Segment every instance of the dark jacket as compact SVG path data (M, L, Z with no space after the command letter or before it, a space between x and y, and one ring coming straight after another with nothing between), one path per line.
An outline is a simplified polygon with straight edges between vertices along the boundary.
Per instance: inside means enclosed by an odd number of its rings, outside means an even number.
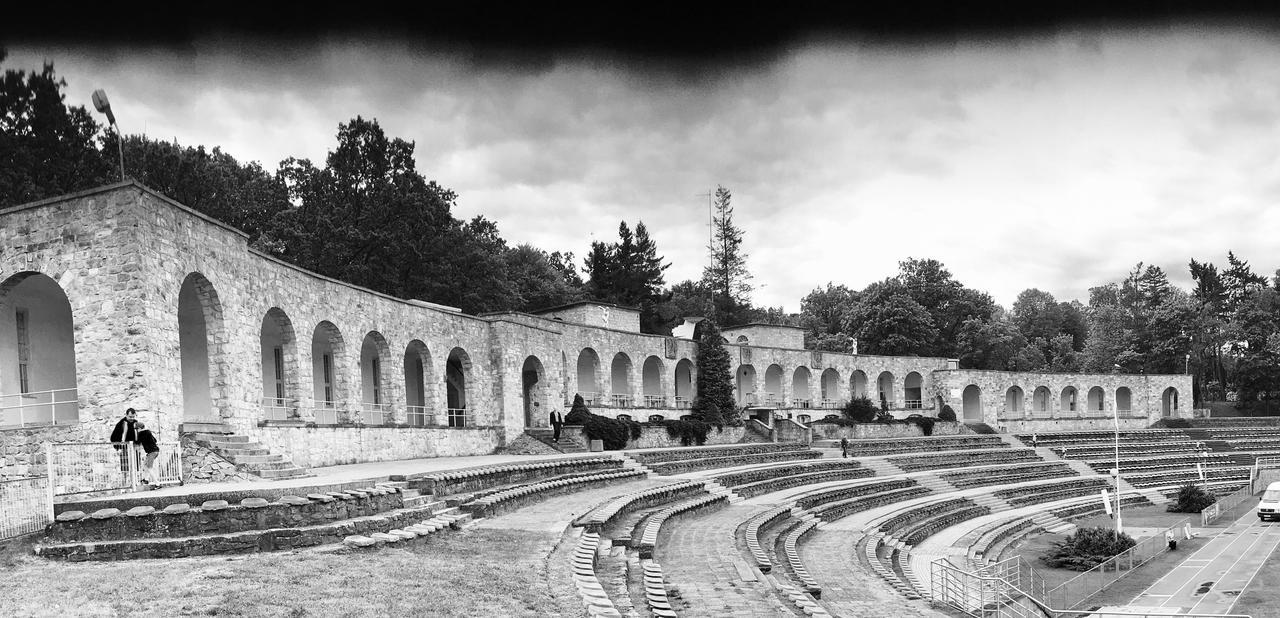
M549 420L552 425L561 424L564 422L562 414L558 411L553 411L549 413Z
M109 441L114 443L125 442L137 442L137 433L134 425L136 421L129 421L125 418L121 418L117 423L110 435ZM119 449L123 446L117 445L116 448Z
M145 453L149 454L160 451L157 441L150 429L145 429L137 433L137 441L143 448Z

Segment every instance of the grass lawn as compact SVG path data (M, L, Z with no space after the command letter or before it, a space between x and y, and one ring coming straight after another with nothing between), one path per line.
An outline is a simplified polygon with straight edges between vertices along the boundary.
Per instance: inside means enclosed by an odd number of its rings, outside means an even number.
M560 537L538 532L473 529L430 536L418 545L404 548L343 552L309 550L214 557L93 563L54 562L30 555L30 544L14 543L0 552L0 615L9 616L576 616L580 613L577 595L555 594L548 582L547 559Z

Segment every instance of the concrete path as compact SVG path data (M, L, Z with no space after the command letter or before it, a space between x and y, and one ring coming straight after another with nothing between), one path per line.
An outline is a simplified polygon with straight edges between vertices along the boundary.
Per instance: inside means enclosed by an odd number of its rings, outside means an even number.
M1134 599L1128 606L1104 608L1100 610L1132 611L1151 610L1180 613L1230 614L1238 597L1250 584L1274 586L1280 579L1273 574L1260 573L1262 565L1280 545L1280 523L1264 523L1259 521L1255 513L1249 511L1191 555L1164 577Z

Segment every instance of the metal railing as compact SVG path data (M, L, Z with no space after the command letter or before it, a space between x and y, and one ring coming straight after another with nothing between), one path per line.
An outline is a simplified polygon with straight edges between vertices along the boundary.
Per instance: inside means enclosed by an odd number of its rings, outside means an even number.
M764 399L765 405L774 406L780 406L781 403L783 403L781 398L778 394L774 393L766 392Z
M408 405L406 409L406 425L413 427L424 427L429 426L431 414L430 415L425 406Z
M752 406L756 405L758 402L757 394L754 392L748 392L742 394L742 400L745 405Z
M342 405L338 402L316 400L312 409L313 421L318 425L336 425L342 422L346 422L350 421L350 412Z
M600 400L600 393L596 392L587 392L579 391L577 394L581 396L585 404L589 406L597 405ZM568 400L565 405L572 405L572 399Z
M675 403L675 407L678 409L687 409L691 407L691 400L686 396L682 396L678 395L674 397Z
M909 399L904 401L904 407L907 409L923 409L923 401L919 399Z
M146 455L133 442L105 443L45 443L46 468L53 495L62 495L135 488L142 482ZM154 485L182 484L181 444L175 443L158 443L160 451L147 479Z
M806 398L792 398L792 408L802 408L807 409L811 407L811 400Z
M826 398L822 398L820 402L820 407L825 409L829 409L840 408L842 404L839 400L835 399Z
M633 407L633 402L634 400L632 395L623 393L612 393L609 400L612 407Z
M644 395L644 405L648 408L662 408L666 406L666 397L659 395Z
M29 477L17 479L0 480L0 540L43 531L47 525L53 521L53 504L48 477Z
M453 428L468 427L475 426L475 421L474 412L464 408L448 408L446 412L447 426Z
M380 426L390 424L392 412L391 405L386 403L382 403L362 402L359 420L360 424Z
M1165 538L1165 532L1181 530L1189 523L1190 519L1185 519L1177 524L1138 541L1136 545L1046 592L1040 599L1054 607L1073 608L1080 604L1118 580L1130 574L1136 568L1168 550Z
M297 418L296 408L291 399L267 397L262 397L260 402L263 410L265 420L272 421L283 421Z
M1202 527L1207 526L1217 520L1224 514L1229 513L1238 506L1253 499L1254 495L1253 484L1249 483L1231 494L1219 498L1212 504L1202 510L1200 514Z
M0 427L18 427L65 424L73 424L79 421L78 395L76 388L66 388L24 393L6 394L0 395Z

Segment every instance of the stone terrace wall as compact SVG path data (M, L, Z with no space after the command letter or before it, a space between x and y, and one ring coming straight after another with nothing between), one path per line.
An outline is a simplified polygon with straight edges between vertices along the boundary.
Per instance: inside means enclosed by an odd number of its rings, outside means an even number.
M928 394L932 391L933 371L947 368L947 359L934 357L897 357L847 354L830 352L751 346L728 345L732 366L741 375L744 366L750 365L755 371L754 391L762 404L766 389L766 375L770 365L777 365L782 369L781 395L788 404L797 396L793 383L797 370L803 368L808 370L808 393L815 407L823 396L821 378L824 370L833 369L837 374L835 393L827 393L827 397L843 404L853 396L852 379L855 371L862 371L866 378L865 394L874 401L878 400L877 378L885 371L892 373L892 392L886 396L896 407L901 407L905 399L904 386L907 375L913 372L920 374L924 409L932 410L932 402ZM825 413L821 410L814 410L811 414L820 416ZM734 380L735 394L739 384Z
M500 429L495 427L459 428L330 427L262 427L257 435L262 444L275 453L288 453L295 465L307 468L354 463L422 458L493 454L500 437Z
M640 439L628 441L627 449L669 448L682 446L679 438L670 438L664 426L643 425ZM708 434L705 445L735 444L743 441L746 430L742 427L726 427L719 431L713 427ZM582 437L584 443L589 442L584 431Z
M921 428L914 424L899 424L865 423L854 426L847 426L825 423L810 423L809 426L813 433L813 440L846 438L853 439L890 439L923 436ZM937 436L950 435L958 435L966 432L963 424L958 422L935 422L931 435Z

